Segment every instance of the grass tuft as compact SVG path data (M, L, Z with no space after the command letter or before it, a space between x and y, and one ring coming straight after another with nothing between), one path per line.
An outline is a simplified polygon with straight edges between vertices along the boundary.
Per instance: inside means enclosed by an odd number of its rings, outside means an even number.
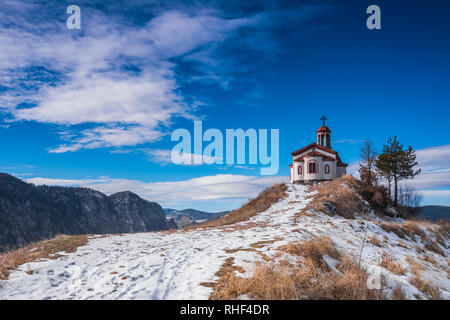
M13 251L7 252L0 255L0 280L4 280L8 278L10 271L17 269L20 265L40 259L56 259L61 256L56 253L61 252L65 252L70 253L75 251L79 247L87 244L88 240L88 235L68 236L60 235L52 239L38 242Z

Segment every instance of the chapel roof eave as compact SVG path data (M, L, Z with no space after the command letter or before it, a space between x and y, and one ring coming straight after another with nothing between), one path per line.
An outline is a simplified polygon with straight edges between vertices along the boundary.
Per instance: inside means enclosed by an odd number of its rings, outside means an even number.
M313 148L317 148L317 149L325 151L332 154L337 154L338 153L330 148L323 147L314 142L312 143L305 147L295 151L290 154L293 156L295 156L302 153L307 150Z

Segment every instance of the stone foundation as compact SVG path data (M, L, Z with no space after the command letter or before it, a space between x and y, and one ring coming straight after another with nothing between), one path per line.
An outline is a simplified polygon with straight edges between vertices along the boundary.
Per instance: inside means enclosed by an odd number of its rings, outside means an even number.
M313 180L297 180L292 183L296 184L307 185L311 185L322 182L327 181L332 181L332 179L317 179Z

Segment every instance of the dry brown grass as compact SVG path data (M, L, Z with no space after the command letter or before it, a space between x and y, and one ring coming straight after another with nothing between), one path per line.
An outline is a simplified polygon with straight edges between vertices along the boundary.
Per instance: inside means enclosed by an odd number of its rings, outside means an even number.
M423 293L430 299L436 300L441 298L440 290L437 286L428 281L423 280L420 276L421 274L421 265L411 257L407 255L406 260L410 265L410 270L415 276L409 280L410 283Z
M407 255L406 260L410 265L410 269L412 273L416 276L420 276L421 269L421 265L410 256L408 256Z
M436 264L436 261L432 255L429 255L425 254L424 256L424 260L434 265Z
M397 244L397 246L408 249L408 245L403 241L399 241Z
M26 247L9 252L0 255L0 280L6 279L11 271L16 269L23 264L41 259L55 259L61 256L55 254L58 252L65 252L70 253L75 251L79 247L87 244L88 239L88 235L69 236L61 235L49 240L43 241L33 244L27 245Z
M346 255L339 254L334 247L331 239L324 237L316 240L306 241L299 244L292 244L280 247L282 251L290 254L304 257L307 261L305 265L292 264L285 260L277 262L258 262L251 277L244 278L235 275L235 266L231 265L228 260L217 274L220 279L215 283L204 284L214 289L209 299L236 299L245 293L252 299L267 299L271 300L290 299L331 299L335 300L342 299L348 300L365 299L382 299L386 297L379 291L367 289L367 273ZM323 257L324 253L339 260L336 268L341 272L335 272L323 267Z
M432 251L439 254L444 257L445 257L445 253L444 252L438 245L438 244L430 240L429 240L425 242L424 248L430 251Z
M278 237L272 240L265 240L259 241L255 243L250 244L250 247L255 248L262 248L268 245L269 244L273 244L274 242L282 240L283 239Z
M395 300L405 300L406 298L406 296L402 288L401 284L397 284L392 293L392 299Z
M259 252L259 251L253 248L237 248L233 249L225 249L224 251L229 254L235 253L240 251L253 252Z
M383 246L382 245L376 236L372 236L369 241L371 243L375 246L379 247Z
M229 273L226 277L221 278L220 285L210 285L215 290L209 299L236 299L243 294L247 294L250 298L260 300L283 300L316 299L347 300L384 299L382 292L367 289L366 284L367 278L367 274L354 263L344 273L340 275L336 273L324 273L311 267L303 268L291 265L284 260L284 263L274 264L265 264L261 263L257 264L252 276L248 278L237 277L233 274Z
M406 239L406 235L404 231L398 223L394 222L384 222L380 224L380 227L386 231L387 232L391 232L397 235L399 238Z
M422 227L426 227L430 225L430 223L429 222L421 221L417 221L409 220L411 221L406 221L402 226L402 227L409 235L412 239L415 236L422 238L424 241L428 238L426 234L423 230Z
M431 224L429 221L413 220L409 220L402 224L395 222L384 222L380 224L381 228L388 232L393 232L399 237L406 240L409 238L416 241L421 240L423 243L426 250L432 251L441 255L445 256L444 252L438 244L445 246L446 239L448 239L448 233L446 230L447 226L435 225ZM428 229L435 236L430 238L424 230L424 228Z
M388 270L394 274L398 275L402 275L406 272L405 271L392 257L385 253L382 254L382 259L380 265L382 267Z
M277 202L281 199L287 196L287 184L275 184L275 185L263 191L255 198L251 200L245 204L240 208L224 216L214 220L208 221L203 224L196 226L192 226L185 229L192 229L206 227L213 227L224 226L234 224L239 222L246 221L258 213L263 212L269 208L273 204Z
M336 214L344 217L350 219L354 218L354 212L362 212L363 204L357 192L358 182L350 175L346 175L332 181L328 181L315 185L310 188L310 191L317 191L317 193L312 196L312 200L307 206L299 215L306 214L307 211L311 210L317 212L322 212L331 216Z
M335 259L339 259L339 252L336 250L332 241L328 236L324 236L318 238L314 240L305 240L300 243L296 244L292 244L286 245L279 247L279 250L292 255L301 256L305 258L307 264L313 267L323 270L330 271L328 266L323 258L324 255L327 255Z
M430 299L435 300L440 300L441 296L439 288L428 281L425 281L421 279L421 278L417 276L411 279L410 278L410 283L413 285L423 293Z

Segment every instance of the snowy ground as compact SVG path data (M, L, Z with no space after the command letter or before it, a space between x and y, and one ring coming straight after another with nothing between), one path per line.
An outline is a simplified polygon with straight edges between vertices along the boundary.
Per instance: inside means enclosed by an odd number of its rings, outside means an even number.
M440 287L443 299L450 299L450 282L447 277L447 259L435 253L426 252L436 260L436 264L423 262L415 248L421 245L420 241L404 241L392 233L387 233L376 224L377 218L373 216L370 221L357 219L351 220L319 214L310 217L302 215L295 224L294 217L307 203L305 187L290 184L287 197L248 221L225 227L184 231L113 235L105 237L93 237L86 246L80 247L77 251L54 260L28 263L11 273L8 280L0 281L0 299L207 299L212 290L199 284L203 282L211 282L216 280L215 274L228 257L234 257L236 265L242 266L249 274L257 261L262 261L262 253L274 257L280 245L304 239L311 239L324 235L331 237L338 249L355 257L359 256L364 237L367 229L366 239L374 235L384 244L381 248L366 242L362 252L362 264L370 272L381 272L392 290L397 283L402 283L402 288L410 300L419 297L424 298L423 294L407 282L412 276L405 258L409 255L422 264L421 278L432 281ZM397 276L378 266L384 251L396 259L408 272L402 276ZM254 248L258 251L235 251L231 249ZM254 244L261 241L270 241L256 246ZM448 244L444 251L448 256Z

